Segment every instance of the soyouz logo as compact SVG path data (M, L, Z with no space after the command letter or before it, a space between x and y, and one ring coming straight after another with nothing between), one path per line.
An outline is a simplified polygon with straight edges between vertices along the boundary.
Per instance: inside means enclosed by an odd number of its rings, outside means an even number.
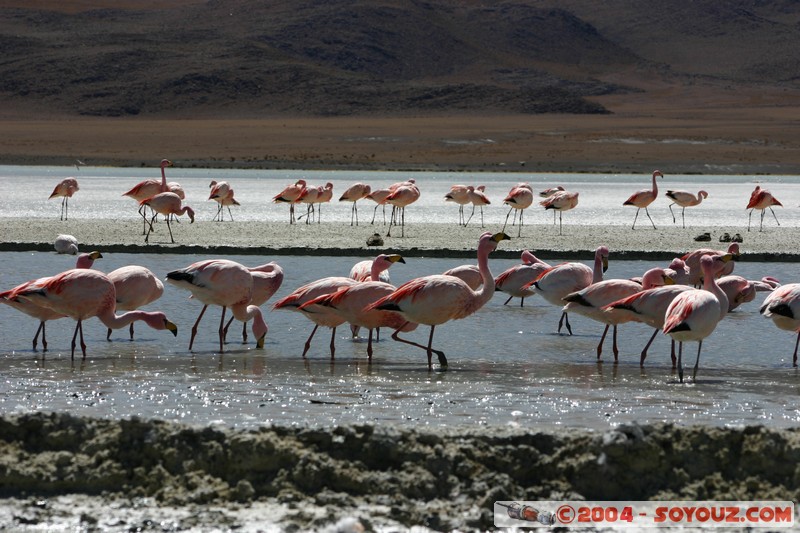
M790 528L794 526L794 503L790 501L621 501L497 501L494 505L494 523L496 527L579 526L608 526L637 528L648 527L697 526L710 527Z

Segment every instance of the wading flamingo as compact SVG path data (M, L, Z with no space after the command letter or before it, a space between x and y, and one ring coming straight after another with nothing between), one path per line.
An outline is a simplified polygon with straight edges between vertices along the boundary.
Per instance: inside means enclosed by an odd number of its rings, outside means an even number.
M315 325L305 343L302 357L305 358L306 354L310 348L310 344L319 326L332 327L330 345L331 360L335 354L335 329L346 321L324 306L312 306L300 309L302 305L320 296L338 291L340 288L358 283L355 279L344 277L327 277L309 283L300 287L274 304L272 309L283 309L301 312L307 318L312 321ZM391 255L381 254L374 259L371 271L371 281L379 281L380 273L387 269L396 262L404 262L401 256L395 254Z
M606 246L601 246L596 249L593 269L582 263L572 262L561 263L545 270L534 281L522 286L523 290L532 288L535 293L540 295L551 304L562 307L564 303L563 299L566 295L583 289L594 283L602 281L603 273L607 270L609 250ZM558 326L559 334L565 324L570 336L572 332L567 311L562 313Z
M520 183L511 189L506 197L504 198L503 203L510 206L510 208L507 214L503 228L503 232L507 224L508 218L512 211L517 210L519 213L519 218L518 237L521 236L521 231L523 224L523 216L524 210L528 208L533 202L533 194L532 189L528 183ZM516 211L512 222L512 226L516 222Z
M638 191L629 197L623 204L624 206L631 205L637 207L637 209L632 228L635 229L635 225L640 209L644 208L647 216L653 226L654 230L656 227L649 214L647 207L656 199L658 192L657 182L656 178L659 177L663 178L663 174L659 170L655 170L652 175L652 188Z
M567 314L572 311L604 324L605 328L596 349L598 362L601 357L603 347L609 328L613 325L613 340L612 347L615 363L618 363L617 329L618 325L629 320L625 316L604 310L605 306L611 303L656 286L663 286L668 278L665 269L655 268L646 272L642 278L642 285L631 280L619 279L604 280L593 284L581 290L569 294L563 298L566 303L562 310Z
M492 204L491 203L488 197L485 193L485 185L481 185L472 189L472 185L468 189L468 194L470 202L472 205L472 211L469 217L463 226L466 227L474 215L475 209L476 206L480 208L481 220L481 228L484 228L483 206Z
M766 209L769 209L772 213L779 227L780 225L772 206L783 206L769 191L758 186L757 185L753 192L746 208L750 210L748 218L748 231L750 231L752 212L756 209L761 210L760 223L760 227L759 231L763 231L763 221Z
M163 284L152 271L144 267L136 265L129 265L116 269L106 275L114 283L116 298L116 311L131 311L136 310L155 301L161 297L164 289ZM134 325L132 321L129 330L131 342L134 336ZM110 340L112 329L108 327L106 340Z
M511 267L499 275L495 279L495 284L496 290L509 294L508 299L503 303L506 305L515 297L521 298L520 307L524 307L524 298L536 295L533 289L523 289L522 287L532 282L552 266L537 258L529 250L524 250L521 255L522 263Z
M689 279L687 284L694 286L699 286L702 282L702 270L700 266L700 261L703 256L710 255L722 255L731 254L733 260L726 262L723 269L717 273L717 277L730 275L733 271L735 266L735 262L740 258L740 248L738 243L731 243L728 247L726 251L701 248L688 253L681 257L685 265L689 270Z
M444 197L445 201L454 203L459 205L459 220L458 225L465 227L464 206L470 202L468 191L468 186L461 184L455 184L457 185L452 185L449 191Z
M701 268L703 272L704 282L703 289L692 289L681 293L672 301L666 311L663 332L679 343L678 350L678 366L679 382L683 382L682 352L684 342L697 341L698 345L697 357L693 372L693 380L696 380L703 340L711 334L727 312L728 306L727 297L716 282L715 275L717 271L715 263L724 260L722 256L704 256L701 260Z
M800 284L796 283L783 285L776 289L766 297L760 309L760 313L764 316L771 319L775 325L780 329L797 333L797 338L793 354L793 366L797 368L798 350L798 346L800 343Z
M373 191L365 197L375 202L376 204L373 213L373 218L370 225L374 224L376 214L378 207L383 207L383 224L386 225L385 214L386 203L386 199L390 195L392 191L388 189L381 189Z
M741 305L750 302L754 300L757 292L771 292L780 286L779 281L772 277L766 276L759 280L749 280L737 275L729 275L718 278L717 283L725 293L729 301L728 312L733 311Z
M226 309L230 308L234 318L244 322L253 321L252 330L257 342L257 348L263 348L268 328L259 307L250 303L253 293L253 276L247 268L240 264L229 260L214 259L197 262L185 268L167 273L167 281L175 286L191 291L192 297L203 303L203 307L192 329L189 347L191 351L199 324L208 306L214 304L223 308L219 325L219 345L220 353L224 352L224 329Z
M432 349L432 344L435 327L451 320L464 318L473 314L490 300L495 290L493 279L488 263L488 255L496 249L500 241L510 239L504 232L493 234L486 232L480 236L477 252L478 266L483 278L483 285L478 291L474 291L462 280L452 276L434 275L413 279L399 287L393 292L367 307L367 310L397 311L410 323L430 325L430 333L427 346L400 338L398 334L402 328L397 330L391 335L394 340L415 346L427 350L428 368L432 368L432 354L436 352L441 368L447 368L447 361L444 352Z
M545 207L545 210L552 209L558 212L559 220L559 235L562 235L562 212L575 208L578 204L578 199L579 193L577 192L560 191L555 193L554 193L544 200L540 202L540 205Z
M163 159L160 164L162 180L151 179L147 179L140 182L128 191L122 194L135 200L139 206L138 212L143 219L143 230L142 235L145 235L148 221L145 212L145 206L141 205L142 200L150 198L162 192L172 192L166 179L165 168L172 165L171 160Z
M165 215L171 243L175 243L171 230L170 215L182 216L187 213L190 219L190 223L194 223L194 211L190 206L181 206L181 200L176 193L164 192L156 195L141 202L143 206L148 206L152 209L154 213L149 223L149 228L145 240L147 244L149 240L149 236L153 229L153 224L158 214Z
M254 305L259 307L268 301L277 291L281 287L284 277L283 268L273 261L266 264L255 267L246 267L252 276L253 282L253 288L250 301L250 305ZM242 333L243 344L247 342L247 322L243 320ZM235 317L232 316L223 329L223 340L226 338L228 330Z
M701 189L696 196L687 191L679 190L668 190L665 195L673 201L669 206L670 211L673 217L673 223L676 223L676 218L671 206L676 204L682 207L682 227L685 228L685 208L699 205L703 200L708 197L708 193Z
M51 199L57 197L62 197L60 220L68 220L68 201L79 188L77 179L73 178L65 178L58 184L56 186L48 199Z
M278 194L273 197L273 203L289 203L290 224L294 224L295 220L294 205L298 202L306 187L306 180L300 179L293 184L288 186Z
M47 352L46 329L46 321L53 320L64 317L65 315L27 301L8 297L13 292L22 290L28 285L42 280L32 280L0 294L0 303L4 303L17 310L35 319L39 320L39 325L32 342L33 351L36 351L39 335L41 332L43 351ZM75 267L76 269L85 268L91 268L95 260L104 257L97 251L81 254L78 258Z
M350 225L353 226L355 221L355 225L358 226L357 202L362 199L366 198L370 194L371 190L369 185L362 183L355 183L346 190L344 192L339 199L340 202L345 201L352 202L351 213L351 221Z
M177 336L177 326L168 320L163 312L130 311L121 315L115 315L115 291L113 282L105 275L95 270L85 269L71 269L55 276L36 281L10 296L26 300L72 318L77 322L71 345L71 355L73 360L78 333L80 333L80 343L84 359L86 355L86 345L83 338L82 325L83 320L96 316L107 328L118 329L124 327L135 321L143 321L152 328L158 330L168 330Z

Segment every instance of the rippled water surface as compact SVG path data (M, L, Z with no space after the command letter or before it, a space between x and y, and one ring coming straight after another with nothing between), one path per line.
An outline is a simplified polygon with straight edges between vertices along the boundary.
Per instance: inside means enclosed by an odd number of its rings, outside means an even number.
M163 298L149 308L163 310L181 328L177 337L138 325L135 342L129 342L127 329L115 331L110 342L105 341L105 327L95 318L85 324L88 358L71 360L68 347L75 323L67 318L48 323L48 353L30 349L37 323L6 306L0 306L2 380L0 384L0 407L5 413L55 409L81 415L121 418L135 415L194 423L247 427L265 424L327 425L364 422L457 428L516 425L532 428L604 428L626 421L694 423L721 425L762 423L775 427L795 426L800 420L799 375L791 365L794 335L777 329L757 313L760 298L729 315L705 343L697 383L679 384L669 362L667 337L658 336L643 370L638 364L639 354L652 329L634 323L620 327L621 361L615 366L609 344L601 364L596 362L595 349L602 326L579 316L572 317L574 337L555 334L559 310L536 298L504 306L505 296L498 293L477 315L436 328L435 345L446 352L451 366L446 372L428 370L424 351L392 341L384 330L371 364L366 361L366 342L352 341L344 327L336 332L336 360L329 357L330 330L320 330L305 361L299 355L312 326L303 316L263 306L270 329L264 349L241 343L240 322L232 327L224 355L217 352L218 308L207 311L192 353L188 349L190 329L202 306L185 292L167 284ZM71 267L75 258L47 253L7 252L0 254L0 287L5 289L32 278L52 274ZM357 257L278 257L287 276L274 301L307 281L329 275L346 275ZM105 272L131 263L146 266L163 278L167 272L207 257L165 254L107 254L94 265ZM393 283L456 266L460 260L412 258L391 268ZM797 266L783 263L739 263L736 272L753 279L769 274L783 280L796 278ZM637 261L612 261L607 277L637 276L653 264ZM268 262L272 257L228 257L248 265ZM492 259L491 269L496 275L516 261ZM427 342L427 327L407 335L418 342ZM694 364L695 344L688 345L688 365Z

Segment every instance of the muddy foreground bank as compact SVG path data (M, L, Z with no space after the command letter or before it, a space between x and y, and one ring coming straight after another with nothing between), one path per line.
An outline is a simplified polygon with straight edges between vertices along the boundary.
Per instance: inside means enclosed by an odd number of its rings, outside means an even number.
M422 525L435 530L471 530L493 528L492 504L498 500L636 500L659 499L700 500L799 500L800 488L800 431L749 427L743 428L683 427L667 424L622 427L602 433L579 431L544 432L460 430L438 432L369 425L327 428L266 427L249 431L194 427L154 420L113 420L80 418L65 414L37 413L0 417L0 495L0 521L14 530L59 527L108 530L177 530L189 528L236 529L240 531L328 529L332 530L391 529Z

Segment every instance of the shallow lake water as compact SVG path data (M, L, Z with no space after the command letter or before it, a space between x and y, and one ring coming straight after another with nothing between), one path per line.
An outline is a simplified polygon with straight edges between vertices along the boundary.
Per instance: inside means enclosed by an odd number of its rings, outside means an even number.
M392 341L384 330L371 364L367 361L365 340L353 341L346 327L336 330L336 360L329 356L330 329L319 329L306 360L300 357L312 323L296 313L270 310L272 302L308 281L329 275L345 275L360 257L226 257L250 266L276 259L285 270L285 282L274 298L262 307L270 330L263 350L241 342L241 323L232 325L224 354L218 351L219 308L208 309L192 351L188 350L190 330L202 306L185 292L166 283L164 297L147 308L162 310L180 327L178 337L137 324L134 342L129 341L127 328L113 332L112 342L105 341L106 328L95 318L84 325L88 357L71 360L69 346L75 322L67 318L47 323L48 352L33 351L30 344L38 324L7 306L0 306L1 363L0 406L3 412L56 411L112 418L149 417L199 424L251 427L265 424L319 426L352 423L387 423L414 427L463 428L516 426L533 429L572 428L604 429L624 422L666 422L727 426L760 423L773 427L795 426L800 420L800 375L790 364L795 338L758 314L761 297L731 313L705 342L697 382L679 383L669 361L669 339L660 334L652 346L644 369L639 367L639 353L653 330L637 323L620 326L620 362L614 365L609 338L600 364L594 353L603 326L577 315L571 317L574 336L555 334L560 310L537 297L504 305L506 295L499 293L476 315L437 327L434 343L450 359L448 371L428 370L424 351ZM73 265L74 257L42 252L0 252L0 287L4 290L32 278L55 274ZM105 272L131 263L146 266L163 279L167 272L209 257L169 254L119 254L106 254L94 267ZM465 261L455 259L410 258L390 270L395 285L417 276L441 272ZM771 275L785 282L795 281L796 264L742 262L734 272L752 279ZM641 261L613 261L606 277L630 277L658 264ZM495 276L517 261L491 258L490 265ZM691 343L684 351L686 366L693 365L697 344ZM427 342L427 326L406 335L417 342Z

